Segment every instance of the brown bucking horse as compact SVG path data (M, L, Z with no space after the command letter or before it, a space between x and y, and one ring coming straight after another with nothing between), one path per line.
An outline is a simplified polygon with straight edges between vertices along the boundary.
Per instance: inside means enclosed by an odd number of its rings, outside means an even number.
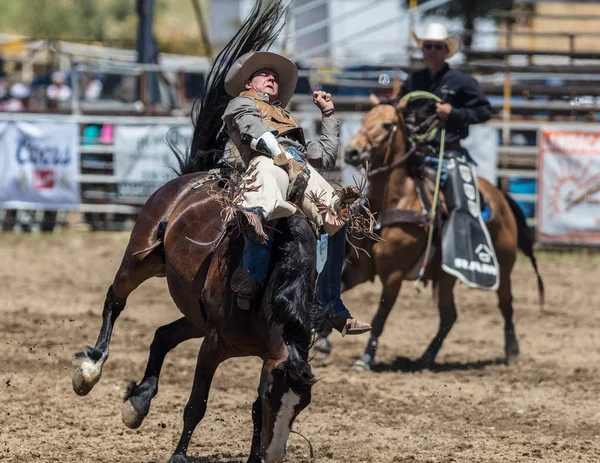
M312 386L315 380L308 361L313 326L321 310L315 301L315 275L316 239L304 217L295 216L279 222L270 275L263 297L248 311L239 309L229 288L231 273L237 268L243 246L242 237L231 232L222 220L222 208L214 196L216 190L223 188L222 182L203 179L197 174L187 174L174 179L155 192L144 206L135 225L121 264L107 293L102 316L102 326L96 344L78 354L79 364L73 376L73 388L78 395L87 395L99 379L109 353L109 345L114 323L125 307L128 296L143 282L152 277L165 277L172 299L185 317L156 330L144 376L140 384L132 383L127 391L122 411L125 424L131 428L138 428L149 411L151 399L157 394L159 376L166 353L187 339L204 337L198 356L192 392L184 412L183 432L169 463L185 463L187 448L194 429L204 416L212 378L220 363L231 357L258 356L263 360L257 399L252 408L254 429L249 463L283 461L291 426L299 412L310 403Z
M407 153L407 126L400 105L390 102L382 103L376 100L376 105L363 117L361 129L348 145L345 154L346 163L356 166L370 165L368 197L372 211L376 213L381 225L380 235L383 241L357 243L371 254L349 252L342 279L343 290L347 290L378 275L384 285L378 310L371 323L373 329L363 356L354 365L369 371L374 363L377 346L387 318L396 301L403 281L409 279L416 279L426 247L428 222L422 201L431 202L431 198L420 198L417 192L415 179L409 174L408 161L413 154ZM486 224L496 253L500 271L500 283L497 291L499 308L504 319L505 354L507 360L520 353L513 320L513 299L511 285L511 274L516 258L517 246L530 258L537 275L540 300L543 304L543 284L533 252L533 238L520 208L514 201L483 178L478 178L478 184L483 200L491 209L491 218ZM439 311L440 321L438 332L416 364L415 368L431 368L444 340L458 317L452 291L457 279L442 270L440 252L434 252L426 268L425 279L432 281L433 299Z

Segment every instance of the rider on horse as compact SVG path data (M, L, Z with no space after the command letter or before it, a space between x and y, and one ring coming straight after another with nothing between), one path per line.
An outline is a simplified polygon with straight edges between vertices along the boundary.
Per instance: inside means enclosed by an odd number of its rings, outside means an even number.
M424 35L420 37L413 33L413 37L423 54L426 68L411 74L401 88L400 98L409 99L414 95L418 98L425 92L432 94L427 98L436 98L435 113L445 126L426 146L418 145L417 151L422 164L437 169L440 149L444 150L441 169L440 186L444 193L449 215L449 219L444 226L442 242L443 267L445 271L456 276L470 286L485 289L497 289L498 279L496 260L490 238L484 223L488 209L481 210L480 199L474 168L475 164L466 149L459 142L468 136L470 125L485 122L491 118L491 106L475 79L459 71L450 68L446 61L460 49L460 39L455 36L449 36L445 27L434 22L428 26ZM441 142L445 131L445 144Z
M296 65L286 58L272 52L252 51L241 56L231 67L225 79L225 89L233 98L222 115L228 134L238 150L246 167L245 188L240 209L250 229L244 230L244 249L241 263L232 276L231 287L237 294L238 307L247 310L265 282L268 274L276 220L294 214L299 208L313 224L327 233L334 244L345 246L345 215L340 211L356 197L341 196L308 162L325 168L334 166L339 146L339 121L334 118L334 107L330 94L319 91L313 93L313 102L322 112L322 134L318 142L306 142L302 130L289 112L284 109L291 98L296 87L298 72ZM358 334L371 330L370 326L353 318L341 302L339 284L337 291L319 291L320 296L329 298L320 302L330 308L329 318L331 325L343 334ZM325 264L325 275L335 269L341 271L344 255L344 251L331 253ZM297 201L298 207L288 200L289 193L300 185L301 198ZM307 194L302 193L303 185Z
M445 148L449 156L463 156L471 160L467 150L460 145L460 140L466 138L469 132L468 127L473 124L483 123L491 118L491 106L475 79L457 70L450 68L446 61L460 50L460 39L455 36L449 36L445 27L441 24L434 23L429 25L423 37L419 38L414 32L413 37L421 51L427 68L410 74L402 86L399 97L418 90L426 91L440 97L443 101L436 104L436 113L439 118L446 121L446 131ZM426 157L425 162L437 163L437 158ZM439 132L437 138L432 143L439 147L440 137ZM442 179L447 180L447 173L444 165Z

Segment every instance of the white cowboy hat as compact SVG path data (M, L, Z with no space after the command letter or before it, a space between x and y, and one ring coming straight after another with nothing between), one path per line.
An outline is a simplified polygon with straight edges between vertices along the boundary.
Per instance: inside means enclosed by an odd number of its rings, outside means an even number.
M424 42L444 42L448 48L448 54L447 58L449 58L459 51L461 46L460 39L456 36L449 36L445 26L439 23L432 23L427 26L424 35L419 38L413 30L412 35L420 50L422 47Z
M275 53L263 51L252 51L241 56L231 67L226 76L224 85L227 92L230 96L237 97L242 92L246 91L245 84L256 71L263 69L270 69L276 72L279 77L279 87L278 98L282 106L286 106L293 94L295 90L298 78L298 70L296 65L288 59Z

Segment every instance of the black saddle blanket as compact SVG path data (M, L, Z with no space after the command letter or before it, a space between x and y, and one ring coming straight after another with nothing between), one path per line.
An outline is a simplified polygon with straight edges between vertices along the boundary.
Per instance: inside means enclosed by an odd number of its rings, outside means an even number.
M480 197L473 165L460 158L452 158L447 161L448 179L444 191L450 215L444 226L442 234L442 267L444 271L456 277L470 287L487 290L497 290L499 283L499 269L494 249L486 226L481 216Z

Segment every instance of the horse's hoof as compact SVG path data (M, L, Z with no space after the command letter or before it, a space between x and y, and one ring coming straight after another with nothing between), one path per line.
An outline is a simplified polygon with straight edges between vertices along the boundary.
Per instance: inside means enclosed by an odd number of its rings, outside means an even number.
M88 394L99 380L101 376L102 367L91 361L84 361L75 371L73 375L72 382L73 389L76 394L80 396L84 396Z
M179 455L174 455L169 459L169 463L187 463L188 460L187 459L185 455L183 455L177 454Z
M515 331L505 332L505 354L507 361L516 357L520 354L519 344L516 338Z
M373 362L372 357L363 355L363 357L362 357L353 364L353 368L357 370L366 371L368 372L371 371L371 367Z
M128 400L123 403L122 410L122 416L123 422L128 428L132 429L136 429L140 427L143 421L147 414L141 413L136 410L131 401L132 400ZM184 460L181 461L185 461L185 456Z

